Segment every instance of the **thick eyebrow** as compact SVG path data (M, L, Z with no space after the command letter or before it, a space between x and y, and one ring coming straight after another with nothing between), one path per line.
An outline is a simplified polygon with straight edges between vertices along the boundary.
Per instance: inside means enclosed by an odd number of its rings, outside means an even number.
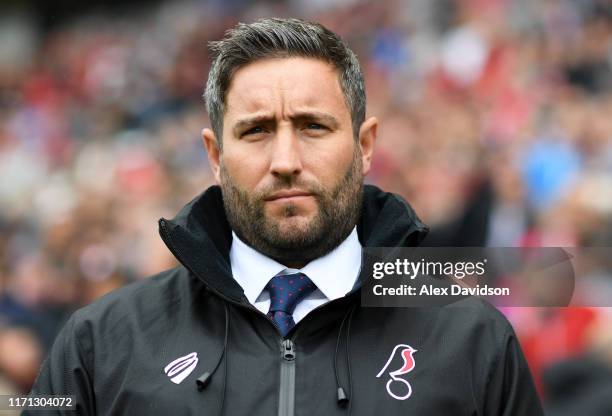
M334 130L339 127L339 121L332 115L328 113L323 112L311 111L304 112L298 113L290 117L293 120L312 120L324 124L330 128Z
M255 115L257 116L248 117L241 119L237 120L232 129L236 137L242 130L254 125L270 123L274 118L270 116L266 115Z
M292 120L312 120L327 125L331 129L336 130L339 126L339 122L334 116L328 113L315 111L308 111L296 113L289 118ZM254 125L272 123L275 121L274 117L267 115L255 115L257 116L247 117L236 121L232 129L235 135L237 135L244 129Z

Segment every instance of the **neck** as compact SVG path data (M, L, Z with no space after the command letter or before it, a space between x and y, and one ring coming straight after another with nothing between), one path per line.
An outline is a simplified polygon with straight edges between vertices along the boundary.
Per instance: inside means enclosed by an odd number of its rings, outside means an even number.
M290 261L277 259L273 259L275 260L288 268L297 269L301 269L306 266L309 262L310 261Z

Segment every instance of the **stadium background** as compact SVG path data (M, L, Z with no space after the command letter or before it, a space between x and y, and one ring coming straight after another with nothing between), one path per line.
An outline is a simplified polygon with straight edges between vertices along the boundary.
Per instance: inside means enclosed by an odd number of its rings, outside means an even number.
M206 41L220 38L235 23L265 16L293 16L319 21L343 36L360 58L366 78L369 114L379 116L381 126L373 170L367 181L403 195L433 229L428 244L451 246L612 246L612 3L604 0L455 0L371 1L349 0L275 1L216 0L212 1L102 2L12 0L1 3L0 14L0 393L27 392L57 331L70 312L117 287L172 266L175 262L157 235L156 219L171 216L187 201L213 183L200 138L200 129L208 124L201 95L209 65ZM550 415L612 415L612 314L606 307L560 309L510 308L503 310L515 326ZM599 267L600 291L612 301L612 271Z

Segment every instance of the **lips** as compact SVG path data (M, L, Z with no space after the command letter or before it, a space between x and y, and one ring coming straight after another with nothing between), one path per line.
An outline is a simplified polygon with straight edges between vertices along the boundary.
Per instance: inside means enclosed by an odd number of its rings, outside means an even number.
M283 191L277 192L265 198L265 201L274 201L284 199L313 196L314 195L306 191L292 190Z

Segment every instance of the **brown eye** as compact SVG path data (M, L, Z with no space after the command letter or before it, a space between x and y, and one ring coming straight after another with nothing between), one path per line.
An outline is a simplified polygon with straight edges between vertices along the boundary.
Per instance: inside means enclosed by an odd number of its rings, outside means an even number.
M306 127L307 129L316 130L320 130L325 129L325 127L317 123L308 123Z
M242 134L241 136L251 135L256 134L263 133L264 131L263 127L259 126L257 126L252 128L251 128L243 133Z

